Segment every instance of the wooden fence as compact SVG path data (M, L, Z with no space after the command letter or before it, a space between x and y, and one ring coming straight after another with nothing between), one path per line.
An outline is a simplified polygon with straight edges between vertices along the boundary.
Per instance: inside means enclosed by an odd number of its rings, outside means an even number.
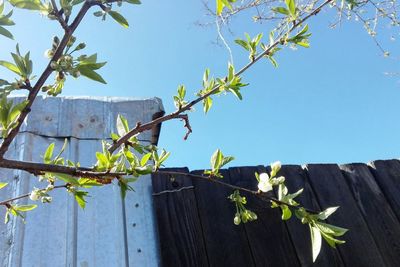
M333 250L324 243L316 262L312 264L310 235L307 225L303 225L295 217L284 223L279 210L269 208L270 204L248 195L248 208L256 212L259 220L237 226L232 223L235 212L234 205L225 198L232 192L224 187L201 180L184 176L153 175L152 180L160 246L161 261L164 266L304 266L372 266L400 266L400 160L380 160L365 164L360 163L343 165L329 164L312 164L301 167L296 165L283 166L279 174L286 177L286 183L291 193L303 187L305 192L297 199L305 206L314 209L323 209L330 206L340 206L339 210L327 220L331 223L351 230L344 236L346 243ZM223 170L224 181L256 190L257 184L253 173L267 170L262 166L255 167L236 167ZM188 168L174 168L169 170L188 172ZM190 173L201 174L203 171L194 171Z

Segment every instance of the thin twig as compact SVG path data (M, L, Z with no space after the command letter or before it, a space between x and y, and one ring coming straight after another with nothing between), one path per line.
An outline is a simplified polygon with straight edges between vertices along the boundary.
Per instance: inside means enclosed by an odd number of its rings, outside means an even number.
M208 176L194 175L196 174L187 173L172 171L158 171L155 173L174 176L184 176L215 183L234 190L239 190L239 191L248 193L257 197L263 200L266 200L274 202L281 205L285 205L292 208L297 209L302 208L302 207L293 205L285 202L281 201L274 197L272 197L260 191L257 191L242 187L233 185L228 183L224 182L219 178L216 179ZM307 209L303 207L307 212L315 214L318 214L320 211L313 210L309 209Z
M178 118L179 118L183 120L184 122L184 126L187 130L187 131L183 139L186 140L187 140L189 135L192 133L192 129L190 124L188 115L186 114L182 114L177 117Z
M7 206L12 202L20 199L25 198L30 196L30 193L25 194L21 195L20 196L8 199L0 202L0 206L3 205L3 206ZM53 190L54 189L63 188L67 188L68 184L66 184L62 185L54 186ZM45 190L45 188L43 189L39 189L41 190Z
M218 92L220 88L220 85L217 85L209 92L203 95L183 106L179 109L167 115L165 115L145 124L141 124L130 130L127 134L123 136L119 139L109 148L109 152L112 153L120 146L126 142L131 137L141 132L153 129L154 126L166 121L176 118L181 114L191 109L192 107L206 98ZM316 8L310 13L302 19L293 24L291 28L283 34L279 35L279 37L265 50L261 53L252 61L247 64L234 75L238 76L242 74L262 58L270 53L274 48L280 44L283 36L292 32L298 27L311 17L319 13L322 8L334 0L327 0Z

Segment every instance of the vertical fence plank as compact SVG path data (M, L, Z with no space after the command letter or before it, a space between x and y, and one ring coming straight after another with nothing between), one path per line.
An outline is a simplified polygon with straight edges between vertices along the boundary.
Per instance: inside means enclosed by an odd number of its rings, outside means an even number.
M369 165L372 167L371 170L375 178L386 198L388 202L391 206L399 221L400 219L400 185L399 187L400 181L400 160L378 160L370 163Z
M235 206L226 198L233 192L223 186L206 181L197 179L193 179L198 206L200 219L202 223L202 227L210 266L252 266L254 265L245 230L243 225L235 226L233 222L235 211ZM229 172L222 169L223 181L229 183ZM201 175L204 171L194 171L193 174Z
M371 232L387 266L400 266L400 224L385 198L382 192L376 182L367 165L363 164L348 164L342 165L340 167L349 185L349 187Z
M191 180L186 176L177 176L171 177L160 173L152 175L154 201L158 222L158 230L162 262L165 267L170 266L178 267L195 266L208 266L208 262L201 225L199 217L195 195ZM175 171L188 172L186 167L181 169L171 169Z
M77 222L77 266L88 264L90 266L127 266L124 221L122 202L119 186L115 184L102 187L94 187L87 190L90 196L84 210L78 207ZM79 162L85 166L92 166L96 161L94 156L97 151L101 151L101 146L98 140L80 140L78 148Z
M356 204L347 184L338 166L334 164L311 164L307 166L309 179L312 187L322 208L326 208L330 206L340 206L340 209L330 217L328 218L328 222L349 229L351 230L344 236L346 243L342 245L338 246L340 252L343 260L346 266L386 266L373 238Z
M302 266L307 266L311 267L320 266L343 266L343 263L337 250L332 249L326 245L322 246L321 251L315 263L312 262L312 253L310 232L308 226L303 224L293 215L291 219L286 222L292 240L295 246L296 251ZM320 210L320 207L317 201L317 199L308 181L306 172L300 165L283 165L277 176L283 176L286 178L285 183L290 193L292 193L302 188L304 189L302 194L295 199L304 207L315 210Z
M248 201L247 207L255 212L259 218L255 221L245 224L245 227L252 253L257 266L266 266L270 265L281 266L299 266L299 262L285 224L281 219L281 215L278 209L270 209L270 203L250 195L246 194ZM237 167L229 168L231 183L235 185L245 187L254 190L257 188L257 181L255 177L255 172L262 172L266 169L262 167Z
M6 225L4 222L6 211L6 207L0 207L0 266L9 266L11 262L13 257L12 252L19 249L20 244L16 244L14 240L15 236L15 227L12 226L16 224L15 218L11 217L9 222ZM0 199L3 200L11 198L16 196L16 190L18 189L19 181L19 172L14 170L0 168L0 181L8 184L7 186L0 190ZM18 158L19 150L17 148L21 140L18 136L16 142L12 143L9 150L6 155L7 158L16 159Z

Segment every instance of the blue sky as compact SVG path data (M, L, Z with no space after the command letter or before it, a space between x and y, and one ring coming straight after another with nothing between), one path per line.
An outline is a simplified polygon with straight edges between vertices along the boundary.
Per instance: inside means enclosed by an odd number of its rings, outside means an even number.
M376 159L399 158L400 115L400 77L388 77L382 73L400 71L398 41L389 41L390 37L400 38L398 32L391 32L383 25L378 35L385 47L391 51L392 58L384 58L359 22L347 21L335 29L328 28L333 16L329 13L322 13L310 21L311 45L309 49L284 49L277 57L279 68L274 69L268 61L258 63L243 75L243 81L251 84L243 90L243 102L230 95L214 97L214 107L205 116L200 105L190 116L193 133L187 141L183 141L185 130L179 121L165 123L162 127L159 145L172 153L167 166L187 166L192 169L208 167L211 154L219 147L226 155L233 155L236 159L231 165L237 166L267 164L278 159L285 164L365 162ZM215 27L201 27L196 25L195 21L208 21L201 1L161 1L150 0L139 6L126 5L122 13L132 26L126 30L110 19L104 22L93 16L88 16L76 33L77 40L87 42L86 54L98 52L99 60L109 62L100 72L108 83L104 85L82 78L76 81L68 80L63 95L125 96L146 98L156 96L162 99L167 112L174 111L172 96L179 84L185 84L188 90L187 96L191 98L200 87L204 69L209 68L215 77L225 75L229 58L226 48L213 44L217 36ZM13 18L17 25L12 30L23 51L30 50L35 63L34 70L39 74L47 62L42 53L51 46L52 35L61 33L57 24L30 12L18 11ZM224 32L233 49L235 65L237 69L248 61L246 52L231 41L247 32L253 35L262 31L268 36L269 24L255 25L245 15L236 19L229 25L234 35ZM14 50L15 43L2 38L1 59L9 59L8 51ZM11 78L5 69L0 69L0 75Z

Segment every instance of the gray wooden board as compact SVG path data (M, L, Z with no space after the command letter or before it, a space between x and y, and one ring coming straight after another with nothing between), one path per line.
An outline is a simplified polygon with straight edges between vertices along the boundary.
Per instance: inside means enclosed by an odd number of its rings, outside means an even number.
M223 186L199 179L193 178L193 184L195 188L196 198L204 236L210 266L255 266L252 257L245 230L243 225L235 226L233 220L235 213L235 205L228 200L227 198L233 191ZM230 179L228 170L221 170L221 173L224 177L222 181L229 183ZM204 171L192 171L193 174L201 175Z
M192 266L208 266L207 254L205 249L204 240L193 187L191 180L186 176L175 176L171 177L161 174L153 174L152 179L154 194L154 201L157 217L158 230L160 243L162 263L165 267ZM187 168L176 169L171 170L183 172L188 172ZM173 192L168 192L164 190L170 190Z
M399 221L400 219L400 160L378 160L370 163L371 169L376 181L380 187L386 198L388 202L391 206Z
M310 183L317 197L322 209L333 206L340 206L341 208L328 218L328 223L350 229L350 230L344 237L346 243L339 246L338 247L344 263L347 266L386 266L377 246L361 213L355 202L351 192L347 184L345 179L342 175L338 165L334 164L309 164L307 167ZM328 246L325 242L323 245Z
M292 218L286 222L292 241L295 246L296 252L302 266L343 266L343 264L338 251L331 248L326 245L322 246L320 254L314 263L312 261L312 253L310 232L308 226L301 223L293 213ZM303 193L295 199L304 207L318 211L320 208L315 195L309 183L306 171L300 165L283 165L277 176L283 176L286 178L285 183L290 193L296 192L303 187Z
M300 264L286 227L285 223L281 219L281 214L279 210L270 208L270 202L264 201L258 198L248 194L243 194L248 200L247 208L254 211L258 217L256 221L245 223L245 228L252 253L256 266L267 266L271 265L280 266L299 266ZM262 172L266 169L262 167L235 167L229 169L231 183L235 185L240 186L254 190L257 188L257 181L255 177L255 172Z
M360 164L349 164L340 166L342 172L348 183L350 189L362 214L363 215L387 266L400 266L400 225L398 220L390 206L387 202L383 194L375 180L367 165L359 163Z

